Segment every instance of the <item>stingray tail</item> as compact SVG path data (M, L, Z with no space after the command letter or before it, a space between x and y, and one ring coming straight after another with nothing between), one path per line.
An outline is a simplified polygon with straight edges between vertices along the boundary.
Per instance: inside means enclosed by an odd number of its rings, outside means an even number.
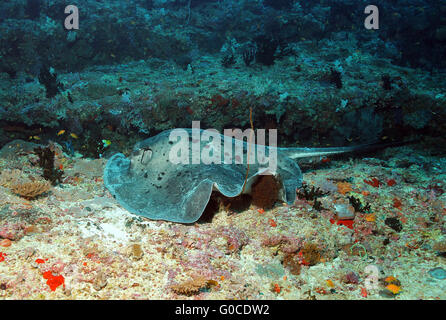
M368 152L381 149L400 146L415 142L416 141L407 141L405 142L374 143L364 144L354 146L340 147L316 148L279 148L279 151L284 153L292 159L308 158L313 157L327 157L333 155L348 153L363 152Z

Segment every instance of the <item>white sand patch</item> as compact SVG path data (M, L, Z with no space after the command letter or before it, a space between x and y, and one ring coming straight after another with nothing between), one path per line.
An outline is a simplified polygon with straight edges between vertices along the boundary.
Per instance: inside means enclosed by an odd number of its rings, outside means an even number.
M125 222L126 218L133 216L125 210L118 208L114 208L114 209L106 211L101 212L103 217L106 222L100 222L95 218L97 217L84 219L81 221L79 221L79 229L83 237L99 237L103 240L105 244L110 244L114 242L118 242L126 244L130 241L131 235L126 231Z

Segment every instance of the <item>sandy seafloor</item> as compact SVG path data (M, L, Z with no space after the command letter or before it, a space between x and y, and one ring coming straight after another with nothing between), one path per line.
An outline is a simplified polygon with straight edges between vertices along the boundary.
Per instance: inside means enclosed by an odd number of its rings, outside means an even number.
M428 272L436 267L446 269L444 250L445 195L445 159L421 154L416 156L412 146L387 149L376 158L355 158L333 161L318 169L304 173L304 183L320 187L329 193L320 198L324 210L313 210L311 201L298 200L292 205L277 204L273 209L265 210L253 206L238 214L222 207L210 222L187 225L146 219L129 213L116 202L104 186L101 176L105 160L74 159L61 152L57 152L57 162L63 165L65 172L63 182L35 200L27 201L14 194L6 187L0 187L0 234L13 239L8 247L0 247L0 299L337 299L446 299L446 280L437 279ZM334 223L335 204L345 203L349 194L371 204L370 214L357 213L352 228ZM16 169L23 175L41 175L32 153L17 151L24 148L19 143L7 145L16 156L11 160L0 158L1 171ZM186 296L173 289L191 280L202 281L203 286ZM311 265L302 258L302 249L310 243L317 246L317 259ZM368 265L377 266L379 280L374 287L369 284ZM385 224L385 218L395 217L401 222L402 230L398 232ZM298 263L293 266L282 264L286 255L294 257ZM48 271L54 279L64 279L50 288ZM380 181L379 187L368 184L374 178ZM393 294L386 287L392 285Z

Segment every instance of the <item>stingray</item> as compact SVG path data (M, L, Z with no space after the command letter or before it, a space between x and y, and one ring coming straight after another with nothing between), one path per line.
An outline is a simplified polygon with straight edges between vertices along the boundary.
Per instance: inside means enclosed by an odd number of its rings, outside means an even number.
M319 157L365 149L368 145L334 148L279 148L250 143L214 132L209 136L209 130L191 129L174 129L165 131L136 144L131 155L127 157L121 153L115 154L108 160L104 172L104 182L106 187L117 200L120 205L132 213L156 220L163 220L182 223L192 223L198 220L204 211L213 191L217 191L227 198L234 198L242 194L250 194L252 186L261 175L269 174L274 176L280 185L279 198L284 202L293 203L296 196L296 190L302 186L302 173L295 160L300 158Z

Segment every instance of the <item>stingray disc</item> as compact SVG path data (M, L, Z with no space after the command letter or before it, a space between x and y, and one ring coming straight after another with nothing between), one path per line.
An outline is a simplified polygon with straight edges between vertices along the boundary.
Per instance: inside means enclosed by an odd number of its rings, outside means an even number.
M273 174L281 184L283 191L282 200L290 203L295 200L295 190L302 185L302 174L297 164L278 149L251 144L226 136L208 130L190 129L175 129L166 131L136 144L133 152L128 158L119 152L108 160L104 173L104 183L120 204L132 213L156 220L164 220L183 223L193 223L199 219L209 201L212 191L216 190L227 197L235 197L241 194L247 173L248 153L250 165L245 193L249 193L251 186L261 174Z

